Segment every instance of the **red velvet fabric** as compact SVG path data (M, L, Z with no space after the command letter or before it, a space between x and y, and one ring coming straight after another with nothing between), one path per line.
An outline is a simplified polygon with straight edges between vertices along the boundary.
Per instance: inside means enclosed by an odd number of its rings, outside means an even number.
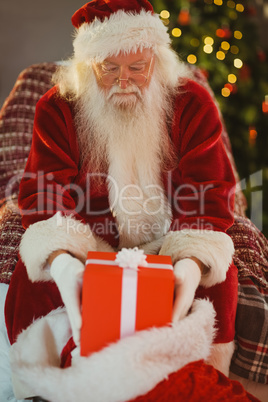
M252 401L257 402L258 399L246 392L240 383L229 379L211 366L206 364L202 361L196 361L185 366L177 372L171 374L167 379L162 381L153 389L145 395L136 398L129 402L186 402L214 402L218 401L247 402Z
M71 337L66 344L62 351L61 356L61 360L60 367L63 368L67 368L71 366L72 360L71 352L76 348L76 346L73 340L73 337Z
M73 25L78 28L85 22L90 23L96 18L102 21L106 18L110 17L111 14L116 12L122 10L126 12L139 13L143 9L146 11L150 11L153 15L153 8L149 1L145 0L93 0L83 6L78 10L73 15L71 20Z
M234 195L232 190L235 185L232 169L221 139L222 126L215 103L205 89L195 82L189 81L184 88L185 92L178 96L175 103L175 110L171 136L173 142L180 159L178 166L172 173L173 225L172 230L187 229L203 229L224 231L233 224ZM176 190L180 187L179 198L179 208L176 208L177 196ZM202 191L205 191L205 205L201 205ZM187 211L192 211L191 216Z
M212 302L216 313L216 335L214 343L225 343L230 342L234 339L235 333L235 324L238 297L237 293L238 285L238 272L237 267L232 263L226 275L226 280L223 282L209 288L206 288L199 286L196 291L195 298L208 299Z
M16 342L17 337L22 330L25 329L36 319L46 315L51 311L59 307L64 306L56 284L52 282L36 282L34 283L29 280L25 266L20 259L19 259L12 277L8 292L7 299L5 306L5 315L8 334L11 344Z

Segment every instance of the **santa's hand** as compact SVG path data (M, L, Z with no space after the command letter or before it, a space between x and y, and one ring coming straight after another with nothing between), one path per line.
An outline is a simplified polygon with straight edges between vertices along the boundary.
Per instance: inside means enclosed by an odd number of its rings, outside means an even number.
M59 290L67 311L72 329L73 337L75 344L79 346L80 340L80 333L82 321L81 314L81 292L84 270L84 266L81 261L67 253L63 253L54 258L53 262L51 264L50 273L56 284Z
M200 282L201 276L201 271L197 263L190 258L186 258L179 261L174 265L175 283L175 298L174 302L173 311L172 321L174 322L184 318L187 314L193 302L196 290Z

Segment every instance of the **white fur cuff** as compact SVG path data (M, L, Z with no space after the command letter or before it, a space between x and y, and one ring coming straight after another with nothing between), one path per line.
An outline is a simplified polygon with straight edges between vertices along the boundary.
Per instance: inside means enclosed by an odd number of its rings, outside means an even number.
M159 254L171 256L173 264L182 259L192 257L196 257L209 268L209 272L201 277L200 284L205 287L210 287L222 282L226 279L226 274L231 263L234 250L233 242L229 236L223 232L192 230L184 230L180 231L174 231L167 234Z
M26 267L29 278L33 281L52 281L49 270L43 270L49 256L52 252L61 249L65 250L81 260L85 262L88 250L93 251L97 249L97 242L93 235L89 226L69 216L62 216L60 211L53 216L53 217L43 221L37 222L30 226L23 235L20 247L20 255Z

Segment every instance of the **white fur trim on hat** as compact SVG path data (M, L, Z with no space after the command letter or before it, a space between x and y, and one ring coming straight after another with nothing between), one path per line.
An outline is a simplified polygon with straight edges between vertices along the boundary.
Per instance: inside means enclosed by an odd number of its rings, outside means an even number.
M62 216L61 212L57 212L54 216L46 220L40 221L30 225L22 237L20 248L20 255L26 267L28 275L31 281L53 281L49 270L44 269L45 265L50 254L54 251L62 249L69 252L75 257L84 262L86 259L88 251L94 251L98 250L107 251L113 251L113 249L105 242L93 234L89 226L76 219L71 216Z
M231 263L234 250L234 246L230 237L226 233L214 231L190 230L182 230L180 231L172 231L167 234L159 254L166 255L170 255L174 265L176 261L186 258L193 257L197 258L209 269L208 273L202 275L200 284L205 287L210 287L222 282L226 279L226 274Z
M65 339L61 331L68 323L66 312L58 310L38 320L19 335L17 341L11 346L10 357L12 374L16 397L20 399L26 397L39 395L47 400L55 402L112 402L127 401L148 392L169 375L191 362L202 359L206 359L209 355L214 336L214 326L215 312L211 302L204 300L195 300L191 313L184 319L170 326L140 331L115 343L88 357L73 356L72 366L65 369L59 369L60 343Z
M110 55L116 55L121 51L128 52L146 48L154 48L158 46L168 46L170 43L170 38L166 28L157 14L152 15L151 12L147 12L143 9L138 15L120 10L102 21L95 19L91 24L84 23L77 29L76 36L73 43L75 56L78 61L83 61L94 58L98 61L102 61Z

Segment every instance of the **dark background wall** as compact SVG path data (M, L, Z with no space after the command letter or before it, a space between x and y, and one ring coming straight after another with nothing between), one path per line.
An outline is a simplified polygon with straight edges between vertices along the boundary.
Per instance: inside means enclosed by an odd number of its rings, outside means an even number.
M8 95L20 71L32 64L37 63L61 60L69 57L72 53L72 37L73 27L70 20L73 13L85 3L85 0L0 0L0 107Z
M72 54L72 36L73 28L70 19L73 13L87 1L80 0L0 0L0 107L8 95L20 71L31 64L47 61L55 61L67 58ZM256 0L257 14L256 19L260 29L260 41L265 48L268 49L268 0Z

